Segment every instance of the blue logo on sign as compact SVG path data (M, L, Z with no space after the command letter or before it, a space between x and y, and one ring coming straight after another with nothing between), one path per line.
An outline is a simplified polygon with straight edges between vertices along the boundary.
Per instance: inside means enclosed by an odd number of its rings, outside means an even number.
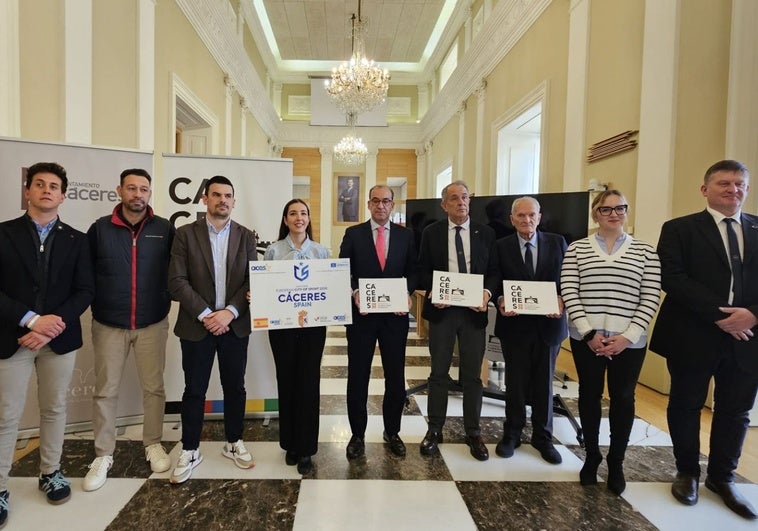
M294 266L294 278L300 281L303 281L307 279L309 275L309 266L303 263Z

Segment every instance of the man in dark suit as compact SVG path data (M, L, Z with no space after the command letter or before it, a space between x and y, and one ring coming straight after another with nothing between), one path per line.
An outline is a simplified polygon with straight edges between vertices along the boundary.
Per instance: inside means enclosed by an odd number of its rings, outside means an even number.
M496 454L507 459L521 443L521 433L526 423L526 402L531 398L532 414L532 446L538 450L544 460L552 464L562 463L561 456L552 443L553 397L552 378L561 342L567 335L567 327L561 298L558 297L559 313L545 316L535 315L521 315L511 310L506 310L503 289L503 280L515 280L555 282L559 291L560 272L567 244L561 235L536 231L541 219L540 204L533 197L520 197L512 203L510 219L517 233L498 240L490 257L487 285L497 303L499 313L496 320L495 333L501 342L506 368L506 415L503 437L496 447Z
M352 436L346 450L347 459L353 459L363 456L365 451L364 439L367 422L367 401L372 359L378 341L384 370L385 390L383 402L384 439L395 456L405 456L406 448L399 435L402 413L406 397L404 372L406 343L409 327L408 312L359 314L360 296L358 281L362 278L405 278L409 295L414 289L416 255L413 234L410 230L389 221L395 199L392 189L385 185L376 185L369 192L368 208L372 214L370 220L347 229L340 248L340 258L349 258L351 266L351 283L354 291L353 324L347 326L348 361L347 403Z
M351 222L357 221L358 201L358 190L354 185L354 179L348 177L347 181L347 185L342 191L338 198L339 202L342 202L342 221Z
M488 460L489 453L480 436L480 418L482 399L481 367L486 341L487 305L492 293L483 289L481 306L468 308L431 303L433 271L450 271L474 274L486 274L490 250L495 239L494 231L485 225L472 221L469 216L470 195L466 182L456 181L443 188L441 205L448 217L428 226L423 232L419 257L419 287L427 291L421 316L429 321L429 346L431 361L428 395L428 430L420 446L421 455L435 455L438 451L438 445L443 442L442 429L446 419L448 390L450 381L449 372L455 343L457 338L459 353L459 380L463 388L463 405L465 440L473 457L479 460Z
M248 344L251 326L246 293L249 282L249 261L256 260L256 239L253 232L230 219L235 202L233 184L224 176L215 176L207 181L202 199L208 210L205 218L179 228L174 239L169 267L168 287L172 297L181 304L174 331L180 339L185 385L182 401L182 452L171 476L171 483L181 483L190 478L193 468L202 461L199 445L204 416L205 398L214 359L218 353L219 372L224 396L224 423L226 442L222 454L241 468L253 467L253 459L241 439L246 400L245 377Z
M657 250L662 264L662 286L666 294L655 326L650 349L665 357L671 377L671 387L667 414L678 474L672 486L672 495L682 503L693 506L698 500L700 412L705 402L711 378L715 381L713 418L711 427L710 448L705 486L719 495L730 509L746 519L758 519L758 513L740 494L733 481L758 386L758 298L758 218L740 211L749 190L749 170L739 161L723 160L709 167L700 190L708 203L705 211L670 220L663 225Z
M76 351L82 344L80 317L92 300L94 293L94 281L87 240L84 234L61 222L57 210L64 200L68 182L65 169L55 163L37 163L27 169L24 196L28 204L27 212L21 217L0 224L0 373L0 527L5 525L8 515L8 476L12 464L19 423L24 407L29 379L36 368L40 422L40 468L39 489L45 492L48 502L58 504L66 502L71 495L70 482L61 475L60 465L66 420L68 389L75 363Z

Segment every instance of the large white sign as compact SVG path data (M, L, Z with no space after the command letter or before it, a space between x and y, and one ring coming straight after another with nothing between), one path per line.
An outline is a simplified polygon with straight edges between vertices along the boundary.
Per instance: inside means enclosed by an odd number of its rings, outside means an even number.
M504 304L506 311L513 311L519 314L530 315L553 315L559 313L557 294L555 282L514 280L503 280Z
M251 317L253 330L270 329L283 329L352 324L350 288L350 264L348 259L315 259L306 261L296 260L278 260L262 262L250 262Z
M360 313L384 313L405 312L409 312L408 303L407 282L406 278L361 278L358 283L359 287Z
M273 241L277 238L283 206L292 196L292 159L263 159L163 154L163 175L156 187L156 200L160 214L171 219L177 227L205 216L206 209L201 200L205 181L215 175L222 175L230 179L235 189L236 205L232 213L233 219L257 233L261 241ZM250 336L246 375L247 411L258 413L276 411L277 390L274 364L266 331L254 331ZM170 330L167 351L165 382L167 402L180 403L184 387L184 382L179 341ZM217 369L214 365L206 398L210 411L221 411L223 394ZM174 303L171 315L171 324L175 322L178 304ZM174 404L168 404L174 410Z

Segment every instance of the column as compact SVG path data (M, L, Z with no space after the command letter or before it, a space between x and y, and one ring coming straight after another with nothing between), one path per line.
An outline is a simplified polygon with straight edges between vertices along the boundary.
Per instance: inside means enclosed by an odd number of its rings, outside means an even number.
M232 103L234 91L234 86L230 78L226 74L224 78L225 92L225 149L224 154L228 156L232 155Z
M367 200L368 196L368 190L372 187L377 184L376 180L377 174L377 161L378 149L373 148L369 148L365 163L365 173L364 194ZM358 210L360 220L363 211L360 207Z
M273 83L273 88L272 101L276 114L282 119L281 103L282 105L282 83L278 82Z
M433 142L431 141L424 144L424 150L426 154L426 186L427 194L431 197L437 197L436 186L436 177L434 173L433 148Z
M429 96L428 83L422 83L417 85L418 91L418 104L417 119L420 121L424 117L428 110L429 104Z
M19 0L6 0L0 3L0 136L15 137L21 136L20 119L20 84L19 41Z
M483 185L483 179L484 163L483 159L484 127L485 129L484 117L487 81L484 79L475 92L477 100L477 114L476 135L475 158L475 171L473 191L479 195L486 195Z
M137 41L138 65L138 143L139 149L153 151L155 147L154 137L155 133L155 0L139 0L138 7L138 37Z
M240 97L240 141L240 155L244 157L248 156L246 142L246 135L247 129L246 125L248 108L246 99L244 97Z
M458 133L458 141L457 162L456 175L454 179L460 179L465 180L464 169L465 136L465 120L466 102L464 101L457 112L459 122Z
M586 90L588 70L590 10L590 0L572 0L570 7L568 55L566 122L565 128L563 186L564 191L578 191L588 188L584 181L584 170L586 111Z
M92 27L92 0L65 0L64 8L65 30L65 53L64 109L65 125L64 140L71 143L90 144L92 136L92 84L93 80L92 47L93 34Z
M320 243L326 247L331 248L331 237L333 202L333 150L332 146L324 146L319 148L321 156L321 201L320 224Z
M417 157L417 173L416 198L418 199L427 197L428 193L428 188L426 176L427 175L426 166L426 153L423 147L415 149L415 153Z

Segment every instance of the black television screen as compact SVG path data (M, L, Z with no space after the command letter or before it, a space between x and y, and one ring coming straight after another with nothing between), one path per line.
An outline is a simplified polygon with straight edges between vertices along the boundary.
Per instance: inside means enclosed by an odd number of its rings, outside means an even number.
M532 194L540 203L542 216L538 230L555 233L563 235L568 243L587 236L589 207L589 192L579 192L548 193ZM470 217L476 221L489 225L494 229L498 239L515 232L509 217L512 202L524 194L501 196L472 196L470 206ZM412 199L406 201L406 225L414 231L417 247L420 243L421 233L426 226L447 216L440 206L440 198L433 199Z

